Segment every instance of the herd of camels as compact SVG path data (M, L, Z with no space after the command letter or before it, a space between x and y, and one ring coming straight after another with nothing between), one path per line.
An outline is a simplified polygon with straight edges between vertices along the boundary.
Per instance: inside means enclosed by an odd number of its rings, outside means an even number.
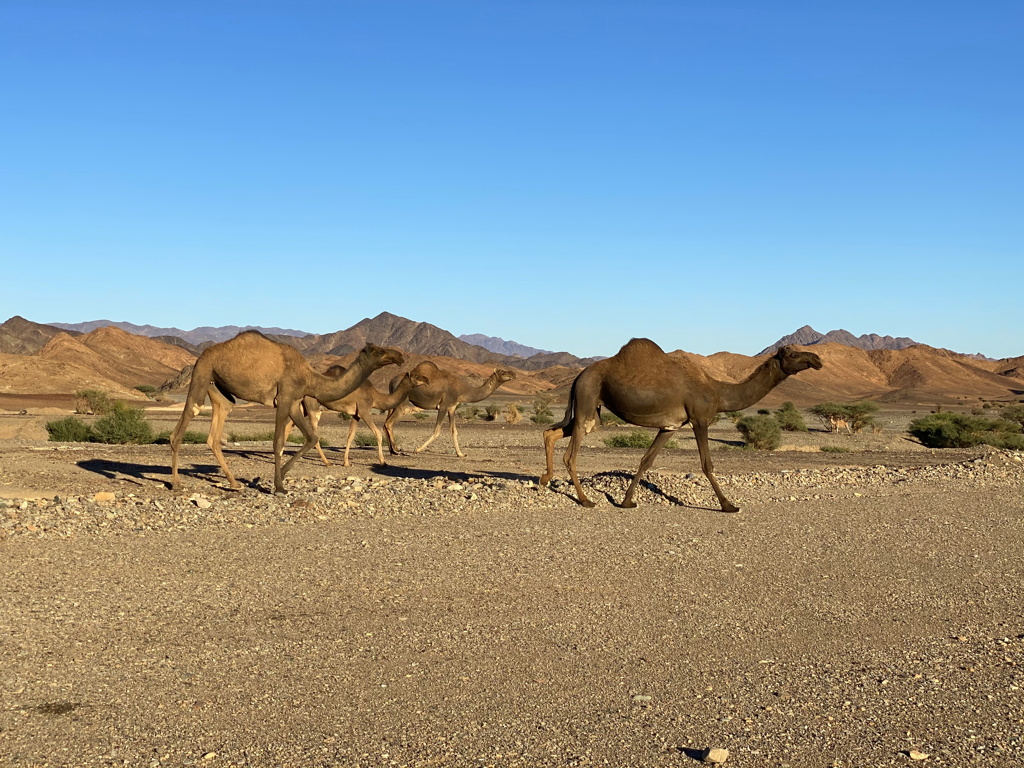
M388 365L404 365L404 355L398 350L367 343L348 369L336 365L323 374L314 370L298 350L251 330L205 349L196 362L181 417L171 436L171 488L179 491L179 452L187 427L209 397L212 407L208 444L233 490L241 487L224 460L221 445L226 417L238 399L275 407L274 491L285 493L283 478L294 463L315 445L320 451L317 427L322 407L352 416L344 460L345 466L358 419L366 422L377 439L379 461L384 464L381 432L372 419L373 408L389 412L384 425L392 454L399 454L393 424L410 406L439 412L433 433L416 451L424 451L438 436L447 415L457 456L465 456L459 445L454 411L461 402L478 402L515 377L515 372L498 368L482 385L475 386L425 360L391 381L388 394L377 391L367 379L373 371ZM564 437L570 440L563 459L581 506L595 506L584 492L577 475L576 460L583 437L599 426L602 405L627 423L659 429L629 485L621 507L633 507L636 486L672 433L689 423L694 430L701 466L725 513L739 510L726 498L715 477L708 444L708 429L716 414L749 408L790 375L823 367L818 355L789 346L781 348L739 383L717 381L692 361L670 356L649 339L634 338L613 356L588 365L574 380L563 420L543 432L546 468L538 483L545 487L554 474L553 456L556 443ZM301 447L282 464L285 441L294 423L305 438Z

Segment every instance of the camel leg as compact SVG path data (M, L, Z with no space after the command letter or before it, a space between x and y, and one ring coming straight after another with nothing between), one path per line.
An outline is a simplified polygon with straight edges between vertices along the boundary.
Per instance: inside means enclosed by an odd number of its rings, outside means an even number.
M171 490L180 490L180 481L178 472L179 456L180 447L189 424L200 409L202 404L194 401L190 394L185 402L181 416L170 438L171 454Z
M379 464L382 465L386 465L382 448L383 436L382 431L378 428L373 419L372 416L367 416L364 420L366 424L374 434L377 440Z
M286 493L282 480L293 464L317 443L318 436L303 412L299 401L293 402L290 411L282 405L279 399L274 442L275 468L275 493ZM281 463L285 439L284 428L289 418L298 426L305 438L303 445L293 454L282 467Z
M554 451L556 443L561 439L572 436L571 409L567 409L565 419L560 423L545 430L543 434L546 464L546 469L538 481L540 486L546 486L552 478L554 473Z
M400 455L400 451L394 434L393 425L395 421L408 411L404 402L391 410L385 421L384 430L389 442L389 453L392 455Z
M448 410L448 418L451 430L452 439L455 449L456 455L460 457L465 457L466 455L461 449L459 445L455 413L458 404L453 404Z
M649 469L658 453L672 435L674 430L667 430L661 429L657 434L650 447L644 455L642 459L637 472L634 476L629 485L623 501L620 506L624 508L633 508L637 505L633 499L634 493L640 479L645 472Z
M354 414L350 420L348 433L343 460L343 466L347 467L351 466L349 457L350 447L354 439L357 429L357 418Z
M693 421L692 425L697 444L702 470L710 482L715 493L719 500L723 512L738 512L739 508L732 504L725 496L714 475L714 469L710 454L708 439L708 425L703 422Z
M228 467L222 451L221 445L226 418L233 407L233 403L214 387L210 387L209 393L212 409L211 424L207 442L226 477L231 488L238 491L241 487L237 480Z
M419 447L414 451L417 453L421 452L427 448L439 435L442 427L445 416L448 414L450 419L453 419L454 406L449 409L443 404L438 405L438 414L433 434ZM452 423L454 427L454 421Z
M563 457L563 461L568 471L576 492L579 503L583 506L589 508L595 507L596 503L588 498L585 494L577 475L577 454L582 442L582 438L585 433L583 429L574 428L578 426L574 424L570 437L570 441L567 449Z
M320 442L318 430L319 422L322 415L322 410L313 410L308 412L311 425L314 431L317 435L316 449L325 466L331 466L331 465L324 453Z

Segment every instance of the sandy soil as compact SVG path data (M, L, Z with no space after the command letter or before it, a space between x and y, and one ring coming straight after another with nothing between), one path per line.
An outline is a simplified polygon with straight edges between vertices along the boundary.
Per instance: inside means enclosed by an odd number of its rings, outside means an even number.
M374 466L375 449L359 448L349 469L303 458L289 478L288 496L266 494L272 468L267 442L230 446L227 459L248 487L229 493L206 446L184 448L184 490L170 492L167 446L59 446L23 436L0 441L0 765L423 766L682 766L696 764L705 748L725 748L736 766L1019 765L1024 758L1024 599L1024 465L1019 454L992 451L929 451L904 439L905 412L893 412L881 433L851 437L812 432L769 454L739 450L736 432L721 422L714 431L717 474L742 511L730 516L716 510L688 436L660 457L635 510L613 506L642 452L603 447L608 427L589 437L579 468L603 495L593 511L576 506L566 484L539 490L533 483L544 463L537 426L476 423L459 427L466 460L453 456L446 432L427 453L396 457L388 468ZM228 429L266 428L266 411L238 408ZM329 457L339 458L346 425L324 417ZM409 419L398 433L404 448L420 444L429 426ZM175 414L152 412L158 431L172 427ZM42 415L4 413L4 425ZM849 452L822 453L829 443Z

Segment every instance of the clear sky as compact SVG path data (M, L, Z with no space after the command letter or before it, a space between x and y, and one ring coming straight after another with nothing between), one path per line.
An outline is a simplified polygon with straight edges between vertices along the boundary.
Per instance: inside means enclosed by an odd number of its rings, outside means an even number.
M1018 0L845 2L632 0L196 1L2 0L0 9L0 321L17 314L39 323L105 319L163 326L258 325L332 333L385 310L460 334L481 333L582 356L611 354L632 336L649 336L667 349L752 354L801 326L905 336L927 344L996 357L1024 355L1024 4Z

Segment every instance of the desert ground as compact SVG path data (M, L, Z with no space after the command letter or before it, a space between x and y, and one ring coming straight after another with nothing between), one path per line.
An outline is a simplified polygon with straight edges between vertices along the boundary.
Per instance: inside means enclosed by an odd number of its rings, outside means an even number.
M270 443L244 440L224 450L244 489L230 492L206 445L183 447L183 490L169 490L169 447L46 443L44 421L67 413L61 399L16 401L0 404L0 766L695 766L708 749L728 750L727 766L1021 765L1024 760L1024 465L1021 454L990 449L930 451L906 438L910 409L881 412L879 433L830 435L816 426L772 452L740 450L738 434L726 419L712 429L717 475L741 513L722 514L700 469L689 430L661 454L631 510L616 506L643 451L605 447L601 439L623 427L605 427L588 437L579 468L597 508L578 507L562 470L552 488L536 487L544 460L538 425L476 422L459 425L465 459L454 456L447 428L427 452L397 456L381 468L374 448L354 448L352 467L339 466L346 425L330 414L321 422L332 467L308 453L287 477L288 495L273 496ZM269 409L240 406L228 420L229 433L269 428ZM400 445L410 452L428 436L432 423L409 417L398 426ZM174 426L174 409L149 409L157 432Z

